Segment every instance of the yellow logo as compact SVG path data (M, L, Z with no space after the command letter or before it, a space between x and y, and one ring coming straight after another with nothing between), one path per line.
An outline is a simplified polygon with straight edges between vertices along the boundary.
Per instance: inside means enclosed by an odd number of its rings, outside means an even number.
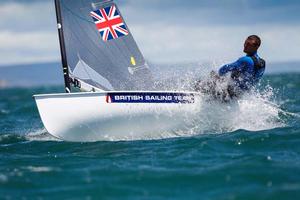
M136 66L136 62L134 57L131 57L130 61L131 59L131 64L134 66Z

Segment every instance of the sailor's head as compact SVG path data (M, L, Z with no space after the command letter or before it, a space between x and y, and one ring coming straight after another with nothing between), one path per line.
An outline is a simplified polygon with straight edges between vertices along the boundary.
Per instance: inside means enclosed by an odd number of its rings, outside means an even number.
M244 47L244 52L248 54L248 55L252 55L256 53L261 44L261 39L256 35L251 35L245 40Z

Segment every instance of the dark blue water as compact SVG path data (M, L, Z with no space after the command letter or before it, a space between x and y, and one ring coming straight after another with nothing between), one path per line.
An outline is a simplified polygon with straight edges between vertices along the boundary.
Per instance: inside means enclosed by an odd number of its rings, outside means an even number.
M286 74L284 75L272 75L265 77L263 85L269 84L273 89L271 98L274 105L272 112L254 112L241 114L242 123L237 125L240 129L220 133L208 132L185 137L167 138L158 140L75 143L58 141L46 133L39 117L32 94L63 92L62 87L28 88L19 89L15 88L0 90L0 199L300 199L300 74ZM247 121L243 115L248 115L251 119ZM264 123L259 123L263 117Z

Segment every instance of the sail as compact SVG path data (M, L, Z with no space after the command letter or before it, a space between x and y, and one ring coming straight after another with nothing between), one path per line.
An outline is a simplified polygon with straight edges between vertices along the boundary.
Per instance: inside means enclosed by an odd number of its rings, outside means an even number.
M143 90L152 88L152 83L151 73L147 64L122 16L117 6L113 1L107 0L57 0L61 19L61 28L63 36L64 48L62 51L65 51L69 76L74 79L100 89L105 90ZM82 86L86 84L78 84Z

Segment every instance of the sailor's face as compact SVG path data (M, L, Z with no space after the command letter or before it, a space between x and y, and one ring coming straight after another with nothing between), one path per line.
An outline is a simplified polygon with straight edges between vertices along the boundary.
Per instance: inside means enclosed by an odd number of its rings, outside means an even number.
M248 54L254 54L257 50L258 48L255 40L253 39L246 39L245 43L244 44L244 52Z

